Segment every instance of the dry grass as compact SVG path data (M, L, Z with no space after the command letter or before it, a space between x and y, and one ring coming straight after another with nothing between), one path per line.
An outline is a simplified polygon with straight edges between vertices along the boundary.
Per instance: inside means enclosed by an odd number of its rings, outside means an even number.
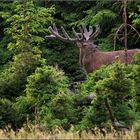
M11 129L10 130L9 132L5 132L4 130L0 130L0 138L3 139L136 139L140 138L140 132L126 131L128 132L116 132L115 130L111 130L113 131L107 133L104 129L105 135L102 134L99 130L100 129L94 129L95 134L93 134L90 130L89 132L83 131L79 136L79 132L66 131L62 129L59 128L52 132L46 131L41 131L37 128L31 126L29 129L29 126L27 130L27 128L22 128L16 132Z

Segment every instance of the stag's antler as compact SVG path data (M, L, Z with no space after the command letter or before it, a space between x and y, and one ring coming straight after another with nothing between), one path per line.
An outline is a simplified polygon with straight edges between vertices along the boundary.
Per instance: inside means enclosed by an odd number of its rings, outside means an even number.
M72 29L75 36L75 38L72 38L68 35L63 26L61 26L61 29L63 33L64 37L63 36L59 34L58 30L55 24L53 24L52 28L51 26L48 28L52 34L51 35L47 35L46 38L51 38L49 39L53 38L57 38L65 42L72 42L81 41L85 38L86 41L94 39L100 32L100 26L98 25L97 24L95 32L93 32L93 29L90 25L88 31L85 25L82 25L82 29L81 27L79 27L80 31L80 33L77 33L74 28L74 26Z
M48 28L52 34L51 35L47 35L46 38L51 38L49 39L53 38L57 38L65 42L74 42L79 41L83 39L83 37L82 33L77 33L73 27L72 29L75 36L75 38L71 38L67 33L64 28L64 27L61 26L62 31L65 37L63 37L63 36L59 34L58 30L55 24L54 23L52 28L51 26Z
M100 32L100 26L98 25L96 25L96 29L94 33L93 30L93 29L90 25L88 31L85 25L82 25L83 33L84 38L87 40L91 40L95 38L96 38L96 37Z

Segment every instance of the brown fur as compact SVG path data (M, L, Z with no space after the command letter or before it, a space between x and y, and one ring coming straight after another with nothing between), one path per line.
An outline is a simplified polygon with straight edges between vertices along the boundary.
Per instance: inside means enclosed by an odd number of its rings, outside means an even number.
M64 35L64 37L60 35L55 24L53 24L53 26L48 28L52 34L53 35L46 36L46 38L52 39L57 38L65 42L75 42L80 49L79 61L81 66L85 70L87 74L93 71L98 69L103 65L108 65L113 63L116 57L118 57L122 64L123 63L131 63L134 59L134 57L133 57L136 52L140 52L138 49L128 50L126 54L124 50L123 50L107 52L103 52L98 50L97 48L98 46L92 41L100 32L100 26L98 25L97 24L95 32L93 32L93 29L90 25L88 30L84 24L80 30L81 31L80 33L76 33L75 29L73 27L73 31L75 35L75 38L72 38L68 35L63 27L61 27ZM127 53L127 58L126 56Z
M113 63L116 58L117 57L118 57L121 63L127 63L125 62L129 63L133 62L134 58L134 54L137 52L140 52L140 50L137 49L127 50L127 58L125 55L125 51L123 50L107 52L103 52L96 49L82 49L81 47L80 52L81 52L80 57L80 61L81 67L87 72L85 73L90 73L95 70L99 69L102 65L108 65Z

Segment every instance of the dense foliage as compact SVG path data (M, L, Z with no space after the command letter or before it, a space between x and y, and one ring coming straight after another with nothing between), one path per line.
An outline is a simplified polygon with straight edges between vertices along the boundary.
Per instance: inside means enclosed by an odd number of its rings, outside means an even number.
M100 24L101 30L100 36L93 41L99 45L99 49L106 51L110 51L113 50L114 44L114 36L119 26L123 23L123 19L122 15L123 11L121 1L108 1L104 0L100 1L41 1L25 0L21 1L17 0L11 1L0 1L0 84L0 127L5 128L10 125L15 129L22 127L29 121L34 125L38 125L46 129L52 130L61 127L66 130L86 130L98 126L99 128L111 126L111 119L104 103L107 98L109 104L116 119L122 124L126 126L135 126L138 128L137 122L139 122L140 106L140 55L138 54L135 59L135 62L126 66L117 61L113 64L109 66L104 66L100 69L92 73L87 76L79 66L78 62L79 52L78 47L74 44L64 43L58 40L53 40L45 39L45 35L49 33L48 26L55 22L58 28L62 25L66 29L69 34L72 34L72 26L77 28L82 24L90 25L94 27L96 24ZM130 1L127 4L127 8L128 24L132 25L138 32L140 29L140 18L139 14L140 8L140 0ZM140 40L137 34L128 27L128 48L139 48ZM116 49L123 49L123 38L117 38ZM94 98L90 104L86 102L86 98L90 93L94 93Z
M127 67L117 62L112 65L113 66L104 67L88 76L88 78L83 85L82 85L80 90L84 92L85 95L90 93L91 92L97 93L92 102L92 105L87 108L86 106L84 113L86 113L85 114L81 123L82 126L87 127L88 125L88 128L91 127L103 125L110 123L110 117L103 100L107 98L114 114L115 118L125 124L129 125L135 120L137 116L135 113L136 109L134 105L135 104L139 103L135 101L134 98L136 95L136 84L134 80L129 77L129 73L134 74L134 72L137 66L133 65L133 68L131 64Z

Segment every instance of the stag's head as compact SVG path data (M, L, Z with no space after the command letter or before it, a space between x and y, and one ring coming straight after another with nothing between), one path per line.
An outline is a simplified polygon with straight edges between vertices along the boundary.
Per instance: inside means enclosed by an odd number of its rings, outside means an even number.
M63 27L61 27L61 28L63 35L59 35L61 34L59 33L57 28L55 24L52 25L54 26L51 26L48 28L52 34L51 35L47 35L46 38L52 39L56 38L62 40L64 42L72 42L76 43L80 50L79 61L81 67L83 68L83 61L84 55L88 54L86 53L92 50L93 51L97 50L97 45L94 44L94 38L100 33L100 29L99 25L97 25L95 31L93 31L93 29L90 25L88 29L87 29L85 25L82 25L79 29L80 32L76 32L74 28L72 28L73 33L74 37L70 37Z
M96 30L94 32L93 29L90 25L88 29L87 29L85 25L83 25L80 27L79 28L80 32L76 32L74 28L72 28L72 29L74 36L75 37L70 37L63 27L61 25L61 28L63 35L62 35L59 33L57 28L55 24L52 25L54 26L51 26L48 28L52 34L51 35L47 35L46 38L52 39L56 38L62 40L64 42L69 42L73 43L72 42L76 43L79 48L82 49L91 49L89 48L96 49L97 47L98 46L94 44L94 38L100 33L100 29L99 25L96 26Z

